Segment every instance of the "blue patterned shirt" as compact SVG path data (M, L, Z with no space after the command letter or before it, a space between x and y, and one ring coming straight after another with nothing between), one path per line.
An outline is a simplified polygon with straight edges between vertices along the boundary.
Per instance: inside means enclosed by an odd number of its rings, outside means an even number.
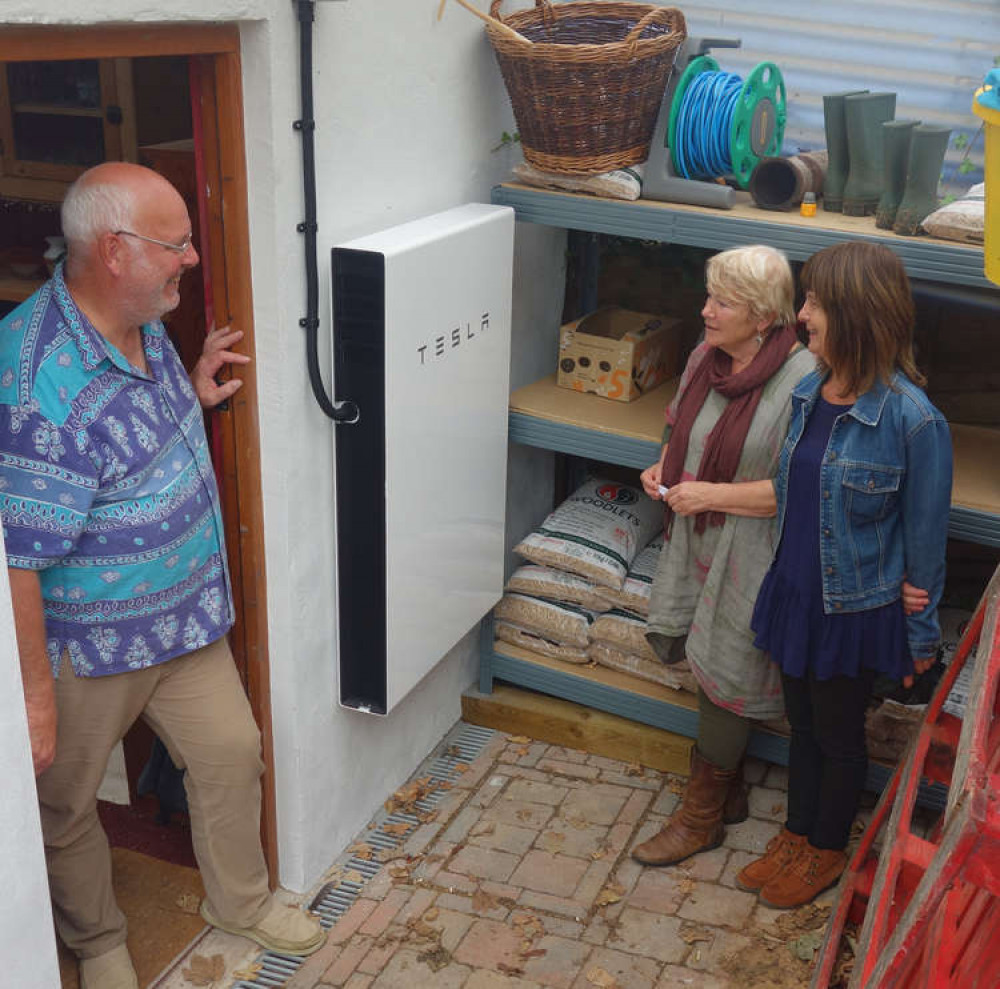
M229 630L234 615L224 551L222 517L201 411L189 379L160 322L145 325L142 331L148 374L136 370L92 325L71 299L60 268L39 291L0 322L0 508L9 566L40 571L49 657L56 676L66 651L78 676L100 676L148 667L209 644Z

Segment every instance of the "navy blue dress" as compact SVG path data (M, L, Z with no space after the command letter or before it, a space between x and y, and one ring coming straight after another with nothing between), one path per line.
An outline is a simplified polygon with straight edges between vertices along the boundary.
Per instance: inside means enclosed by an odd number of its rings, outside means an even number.
M866 668L898 680L914 672L901 600L869 610L835 615L824 615L819 540L820 492L820 469L836 418L849 410L850 406L831 404L819 395L791 459L783 531L777 555L762 583L752 618L756 646L768 652L786 675L823 680L842 675L856 676Z

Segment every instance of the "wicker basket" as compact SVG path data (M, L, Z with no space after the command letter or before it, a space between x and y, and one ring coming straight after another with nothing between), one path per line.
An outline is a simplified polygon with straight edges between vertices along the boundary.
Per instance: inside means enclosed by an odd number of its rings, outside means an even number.
M512 104L525 159L540 170L584 176L633 165L646 159L661 100L676 53L687 34L683 15L678 9L631 2L569 2L553 5L546 0L536 0L536 7L500 17L501 0L492 0L491 16L523 36L523 40L498 25L486 25Z

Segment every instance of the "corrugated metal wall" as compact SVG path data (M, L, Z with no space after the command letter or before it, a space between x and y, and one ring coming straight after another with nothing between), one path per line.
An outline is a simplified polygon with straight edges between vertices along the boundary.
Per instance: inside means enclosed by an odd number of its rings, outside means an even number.
M810 0L756 0L752 4L733 0L678 0L675 4L685 13L690 35L741 38L741 50L718 49L712 53L723 70L746 78L756 64L771 60L780 67L787 89L788 109L784 153L824 147L822 95L854 88L897 92L897 116L949 126L954 132L945 165L943 191L955 191L982 180L983 136L970 106L975 91L1000 55L1000 0L833 0L821 4ZM953 145L960 133L971 143L968 158L975 170L959 169L967 151Z

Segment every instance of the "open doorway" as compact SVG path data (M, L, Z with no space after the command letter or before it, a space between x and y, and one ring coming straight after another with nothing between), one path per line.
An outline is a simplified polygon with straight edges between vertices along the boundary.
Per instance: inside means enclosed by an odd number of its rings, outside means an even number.
M67 186L85 168L104 160L135 160L167 176L186 200L202 265L186 276L180 307L169 317L168 332L188 368L197 359L208 324L234 324L244 331L243 348L254 353L239 36L235 25L177 25L168 27L5 28L0 39L0 315L30 295L45 276L43 252L59 231L59 204ZM212 412L206 419L221 496L237 619L230 645L264 739L265 778L262 835L273 882L277 869L269 694L256 383L251 372L228 407ZM176 835L137 834L158 809L153 801L142 807L136 798L137 779L150 755L154 737L143 724L127 737L124 762L131 816L107 807L102 814L113 846L138 848L146 855L178 859ZM157 972L177 950L143 973L142 956L135 958L141 979ZM138 904L140 913L154 919L157 904Z

